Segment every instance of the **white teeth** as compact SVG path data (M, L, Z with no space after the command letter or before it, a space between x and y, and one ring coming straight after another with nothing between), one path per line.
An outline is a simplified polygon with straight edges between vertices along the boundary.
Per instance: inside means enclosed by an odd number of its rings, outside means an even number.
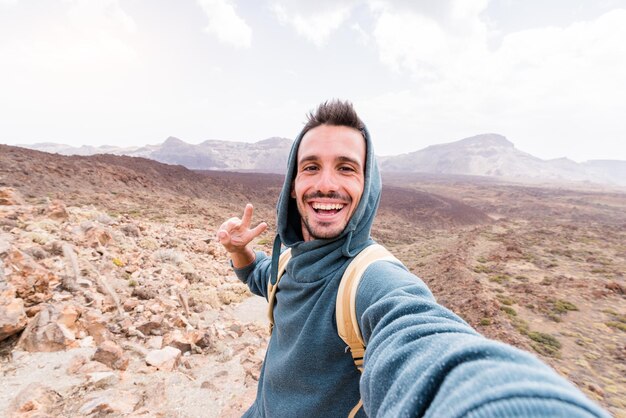
M330 204L314 203L313 202L312 207L317 210L340 210L346 205L340 204Z

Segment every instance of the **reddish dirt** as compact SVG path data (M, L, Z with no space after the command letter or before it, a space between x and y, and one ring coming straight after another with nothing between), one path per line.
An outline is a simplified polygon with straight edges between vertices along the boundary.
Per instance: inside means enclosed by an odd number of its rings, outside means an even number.
M486 336L507 342L536 354L572 381L615 416L626 417L626 193L592 186L507 184L480 177L384 174L384 192L373 232L374 238L387 246L414 272L428 284L440 302L457 313ZM68 205L92 205L113 217L125 215L135 219L171 225L175 228L205 229L208 237L226 217L239 216L243 204L249 201L255 204L255 220L267 220L273 230L276 199L282 182L281 175L245 173L194 172L179 166L170 166L143 159L116 156L68 157L0 145L0 186L15 187L30 203L46 197L63 199ZM242 395L226 406L234 417L247 405L252 395L242 390ZM269 249L273 233L268 231L259 241L260 248ZM9 232L13 221L6 220L0 226Z

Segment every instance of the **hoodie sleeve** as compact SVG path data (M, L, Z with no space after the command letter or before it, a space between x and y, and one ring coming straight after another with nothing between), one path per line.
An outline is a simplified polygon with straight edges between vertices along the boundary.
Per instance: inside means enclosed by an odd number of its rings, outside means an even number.
M359 285L357 299L357 312L363 336L367 344L364 372L359 386L365 411L371 417L527 417L608 417L609 415L585 397L579 390L534 356L511 346L484 338L457 316L437 303L426 285L403 267L389 262L376 262L368 268Z
M267 293L268 281L270 276L271 258L267 256L264 252L257 251L255 261L246 267L240 268L234 268L231 263L235 273L239 280L246 284L255 295L261 296L267 299Z

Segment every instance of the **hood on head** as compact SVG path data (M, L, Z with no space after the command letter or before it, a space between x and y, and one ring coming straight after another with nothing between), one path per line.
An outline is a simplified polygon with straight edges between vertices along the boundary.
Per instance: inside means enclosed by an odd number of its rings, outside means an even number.
M281 243L298 253L300 249L304 251L334 243L333 248L341 241L342 252L345 257L352 257L366 245L370 237L370 231L380 199L381 191L381 179L376 161L370 136L366 127L362 132L366 142L366 156L364 178L364 190L358 205L344 230L338 237L331 239L320 239L308 242L304 242L302 234L301 218L297 208L296 200L291 197L291 189L297 173L297 159L298 149L305 132L300 133L294 142L289 155L287 171L277 206L277 235L274 247L274 252L279 252Z

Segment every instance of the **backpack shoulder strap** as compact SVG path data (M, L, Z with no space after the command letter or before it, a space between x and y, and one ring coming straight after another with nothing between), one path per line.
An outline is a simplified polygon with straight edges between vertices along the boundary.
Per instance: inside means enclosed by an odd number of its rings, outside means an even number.
M271 284L271 276L268 280L268 317L270 324L269 328L270 336L272 332L274 325L274 320L273 309L275 304L275 300L276 292L278 288L278 284L280 280L286 269L287 264L291 258L291 250L292 249L288 248L280 254L278 266L277 279L275 284Z
M374 244L363 249L350 263L343 274L338 290L336 302L336 317L338 333L339 335L349 347L356 366L362 373L363 369L363 360L365 349L365 345L360 331L356 314L356 297L358 285L365 271L373 262L383 260L394 261L398 261L386 248L378 244Z

